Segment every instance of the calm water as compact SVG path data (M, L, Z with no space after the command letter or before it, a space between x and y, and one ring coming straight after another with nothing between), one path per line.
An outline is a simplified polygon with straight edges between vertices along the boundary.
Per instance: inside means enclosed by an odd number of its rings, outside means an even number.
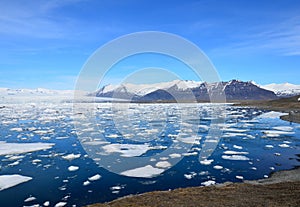
M168 104L131 104L124 107L111 107L110 103L95 104L82 104L73 111L72 104L41 104L8 104L0 110L1 123L0 128L0 145L4 143L55 143L50 149L23 153L19 152L13 154L8 153L0 155L0 175L10 175L15 174L32 177L30 181L0 191L0 205L9 207L38 205L43 206L44 202L49 201L51 206L63 201L68 206L80 206L97 202L106 202L127 195L156 190L166 190L182 187L197 186L221 183L228 181L239 182L267 177L272 172L285 169L290 169L300 165L299 159L300 139L300 125L280 120L278 114L271 112L248 108L202 104L188 104L184 105ZM205 160L198 156L205 151L204 155L208 155ZM222 115L221 121L216 121L216 114ZM149 175L133 169L145 169ZM211 131L211 126L217 127L218 131ZM28 197L35 197L30 201L24 202ZM204 150L205 146L209 146L208 151ZM131 175L136 177L129 177L125 175ZM219 139L215 137L220 135ZM147 166L151 168L142 168ZM218 130L222 131L221 135Z

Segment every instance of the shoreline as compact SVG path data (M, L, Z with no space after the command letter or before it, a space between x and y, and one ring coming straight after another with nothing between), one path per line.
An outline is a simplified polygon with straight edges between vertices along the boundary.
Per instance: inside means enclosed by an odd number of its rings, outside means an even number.
M178 207L182 206L189 207L205 207L216 206L220 207L231 206L254 206L270 206L274 207L295 206L300 206L300 167L293 168L295 169L279 171L271 174L269 178L249 181L246 180L241 183L236 183L228 182L221 184L209 186L205 186L180 188L169 191L156 191L135 195L126 196L109 202L89 205L86 207L167 207Z

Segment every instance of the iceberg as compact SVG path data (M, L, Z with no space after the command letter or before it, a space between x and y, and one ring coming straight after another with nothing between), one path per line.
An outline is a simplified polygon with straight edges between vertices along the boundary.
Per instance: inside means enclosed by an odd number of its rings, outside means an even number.
M13 187L20 184L28 181L32 179L31 177L19 175L18 174L15 174L11 175L0 175L0 191L1 191L5 189Z
M165 171L163 169L155 168L150 165L146 165L146 166L129 170L122 172L121 175L123 175L131 177L140 177L149 178L154 177L160 174Z
M54 143L9 143L1 141L0 142L0 156L5 155L16 154L20 154L37 151L50 149L53 145L54 147Z

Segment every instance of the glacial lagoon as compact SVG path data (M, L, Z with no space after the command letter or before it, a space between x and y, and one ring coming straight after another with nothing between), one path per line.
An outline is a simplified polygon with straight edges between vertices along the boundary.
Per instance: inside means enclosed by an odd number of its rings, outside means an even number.
M300 125L281 120L279 112L267 111L245 107L238 107L227 104L144 104L80 103L74 108L73 103L52 103L42 102L21 104L9 103L2 106L0 110L1 123L0 128L0 206L14 207L19 206L81 206L93 203L110 201L128 195L158 190L167 190L182 187L215 185L226 182L240 182L268 177L272 172L294 168L300 165L299 157L300 147Z

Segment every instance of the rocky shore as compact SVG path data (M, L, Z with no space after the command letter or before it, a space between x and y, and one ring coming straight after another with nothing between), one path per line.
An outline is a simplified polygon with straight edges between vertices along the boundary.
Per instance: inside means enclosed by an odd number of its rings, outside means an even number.
M89 207L216 207L214 206L223 207L231 207L235 206L242 207L257 207L261 206L276 207L300 206L300 168L292 170L277 172L273 174L270 178L254 181L246 181L243 183L227 183L219 185L203 187L198 187L182 188L169 191L158 191L146 193L139 195L129 196L110 202L102 204L95 204L87 206Z

